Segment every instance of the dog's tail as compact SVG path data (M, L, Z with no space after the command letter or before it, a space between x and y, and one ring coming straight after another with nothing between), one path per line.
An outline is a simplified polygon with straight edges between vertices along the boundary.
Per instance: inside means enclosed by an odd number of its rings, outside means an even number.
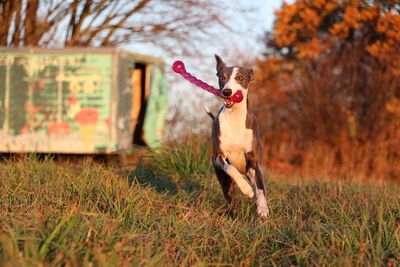
M212 113L209 109L204 103L203 105L204 109L209 116L210 116L213 121L215 118L214 114L212 114Z

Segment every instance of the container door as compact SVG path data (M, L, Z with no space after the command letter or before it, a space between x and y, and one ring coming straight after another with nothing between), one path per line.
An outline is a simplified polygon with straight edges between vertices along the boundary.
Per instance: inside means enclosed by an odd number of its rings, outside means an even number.
M168 85L165 79L164 74L160 68L156 66L152 66L151 74L150 89L150 94L146 103L146 115L145 115L143 128L144 132L144 139L147 145L151 148L155 149L159 147L161 143L159 142L162 140L168 106L168 94L169 90Z
M146 145L146 142L144 141L143 126L149 92L150 91L149 84L150 75L149 74L149 69L146 64L136 63L132 75L132 87L133 91L132 96L131 128L134 129L133 136L133 143L139 145Z

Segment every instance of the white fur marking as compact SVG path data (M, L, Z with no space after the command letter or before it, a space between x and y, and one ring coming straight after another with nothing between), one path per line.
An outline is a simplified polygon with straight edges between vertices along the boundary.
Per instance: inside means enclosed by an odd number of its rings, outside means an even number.
M264 219L268 218L269 214L269 210L264 193L265 192L261 189L257 188L256 182L255 171L252 167L248 172L247 174L256 189L256 196L257 212L258 216Z
M235 67L234 67L230 77L227 83L225 84L223 89L228 88L232 90L232 94L234 94L239 90L243 90L247 88L243 88L238 82L237 84L236 77L239 68Z
M241 103L235 104L232 108L228 109L224 107L219 115L220 137L220 147L225 156L227 157L231 165L235 166L238 171L242 173L246 172L246 164L245 153L252 151L253 134L253 130L246 128L247 107L243 100Z
M211 112L207 106L203 103L203 107L206 112L207 113L211 113Z
M268 218L269 214L269 210L263 190L257 188L256 191L256 197L257 209L257 213L260 217L264 219Z
M253 198L254 196L254 191L252 187L245 179L242 174L239 173L235 167L229 164L224 160L223 170L235 181L242 193L250 198Z

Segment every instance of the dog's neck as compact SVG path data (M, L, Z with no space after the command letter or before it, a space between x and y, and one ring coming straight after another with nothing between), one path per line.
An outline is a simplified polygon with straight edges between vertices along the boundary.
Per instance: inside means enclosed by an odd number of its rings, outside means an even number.
M227 108L224 106L222 110L223 114L230 119L233 119L239 121L245 121L246 119L248 109L247 92L243 92L244 96L244 99L239 103L234 104L231 108Z

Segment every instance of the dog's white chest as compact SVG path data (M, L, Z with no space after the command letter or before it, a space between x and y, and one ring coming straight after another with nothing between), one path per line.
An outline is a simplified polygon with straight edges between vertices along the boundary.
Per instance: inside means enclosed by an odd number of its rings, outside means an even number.
M253 132L251 129L247 129L245 124L246 120L246 113L241 112L233 113L229 113L223 110L219 115L220 137L220 148L231 164L237 168L239 172L244 173L246 170L246 162L245 153L252 151Z

